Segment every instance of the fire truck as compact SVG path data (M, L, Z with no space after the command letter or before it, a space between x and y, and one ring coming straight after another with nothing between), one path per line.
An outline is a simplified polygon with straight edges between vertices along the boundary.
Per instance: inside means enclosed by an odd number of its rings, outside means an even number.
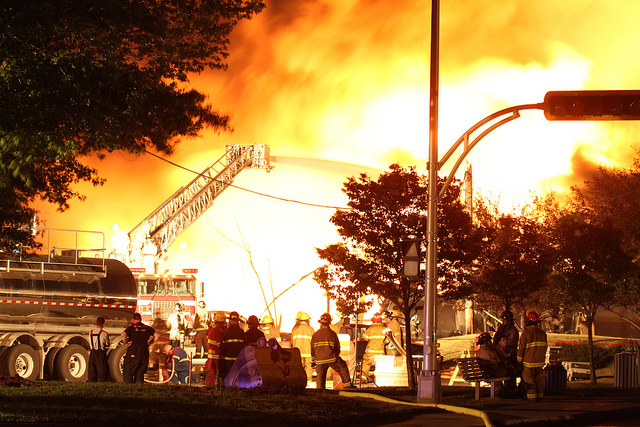
M181 304L188 321L192 321L196 308L196 300L198 295L202 295L203 289L198 290L196 277L197 269L183 269L181 274L146 274L145 268L131 268L136 283L138 296L137 311L141 314L143 322L151 324L156 316L166 320L173 311L176 303Z

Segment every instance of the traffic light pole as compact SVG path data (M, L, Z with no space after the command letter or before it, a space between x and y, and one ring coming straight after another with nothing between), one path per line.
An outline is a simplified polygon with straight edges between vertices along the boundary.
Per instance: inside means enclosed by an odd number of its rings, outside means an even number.
M439 30L440 0L432 0L431 23L431 44L429 134L428 195L428 220L426 233L427 241L427 257L426 261L424 321L423 362L423 368L418 379L418 389L417 400L421 402L434 403L441 403L441 379L436 357L436 318L435 314L437 278L437 204L438 200L437 187L438 159L438 108L439 86Z

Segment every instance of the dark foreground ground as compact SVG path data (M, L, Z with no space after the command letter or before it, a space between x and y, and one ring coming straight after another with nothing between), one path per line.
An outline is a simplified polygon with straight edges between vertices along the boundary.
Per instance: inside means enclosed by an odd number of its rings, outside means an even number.
M266 425L341 426L420 425L407 423L421 415L440 414L446 420L447 412L440 409L398 404L360 396L378 395L400 402L417 402L416 393L406 388L390 387L368 388L345 397L333 390L322 392L311 388L299 393L272 393L262 390L213 390L202 387L137 385L129 385L110 383L75 384L56 382L40 382L29 386L17 387L0 387L0 423L45 423L49 425L113 425L117 426L140 425L201 425L210 424L220 426ZM510 405L514 408L522 406L520 402L488 398L488 389L483 389L481 400L475 401L473 387L461 386L442 386L442 404L475 409L495 414L496 425L507 424L510 417L500 420L499 410ZM615 388L612 384L591 385L587 381L572 383L561 394L564 400L576 403L595 402L622 397L640 402L640 389ZM524 407L536 411L544 410L544 404L534 404L540 407ZM468 425L484 425L481 419L478 423Z

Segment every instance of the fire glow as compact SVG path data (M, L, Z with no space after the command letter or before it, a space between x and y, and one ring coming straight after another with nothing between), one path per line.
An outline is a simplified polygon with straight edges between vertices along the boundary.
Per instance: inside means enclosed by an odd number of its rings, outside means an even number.
M280 198L329 206L345 206L346 200L340 189L346 178L366 171L371 177L395 162L425 171L428 135L430 3L405 0L376 2L334 0L303 2L273 0L259 17L240 25L232 37L228 70L192 76L193 86L209 94L209 102L232 115L233 134L204 133L200 139L183 141L171 161L200 172L222 155L225 144L270 144L275 171L244 170L233 185ZM442 153L470 126L493 112L512 105L540 102L548 90L595 89L637 89L640 85L633 52L640 6L633 2L586 2L585 1L446 1L441 8L440 108L439 139ZM257 277L264 287L267 302L321 264L313 249L338 241L338 236L329 221L333 209L286 202L231 187L218 197L212 208L180 237L169 251L168 267L172 272L187 268L199 268L198 281L204 281L208 309L236 310L245 315L262 315L265 304ZM597 165L629 164L636 141L633 124L548 123L539 112L525 112L521 118L489 135L469 156L474 172L474 190L500 198L505 208L526 201L530 190L564 189L582 182ZM190 181L194 175L151 157L114 153L104 161L89 160L109 182L101 188L79 187L87 201L72 201L70 210L60 215L52 206L37 206L49 227L104 231L108 243L113 222L128 232L179 187ZM277 300L278 315L283 314L283 330L290 330L296 311L308 311L315 320L328 308L325 297L309 277ZM189 242L182 254L178 242Z

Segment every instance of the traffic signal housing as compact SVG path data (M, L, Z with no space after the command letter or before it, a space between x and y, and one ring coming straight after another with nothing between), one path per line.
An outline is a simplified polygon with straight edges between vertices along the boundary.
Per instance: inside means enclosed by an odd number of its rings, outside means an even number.
M548 91L544 99L543 108L546 119L552 121L598 121L621 120L640 120L640 90L605 90L601 91Z

